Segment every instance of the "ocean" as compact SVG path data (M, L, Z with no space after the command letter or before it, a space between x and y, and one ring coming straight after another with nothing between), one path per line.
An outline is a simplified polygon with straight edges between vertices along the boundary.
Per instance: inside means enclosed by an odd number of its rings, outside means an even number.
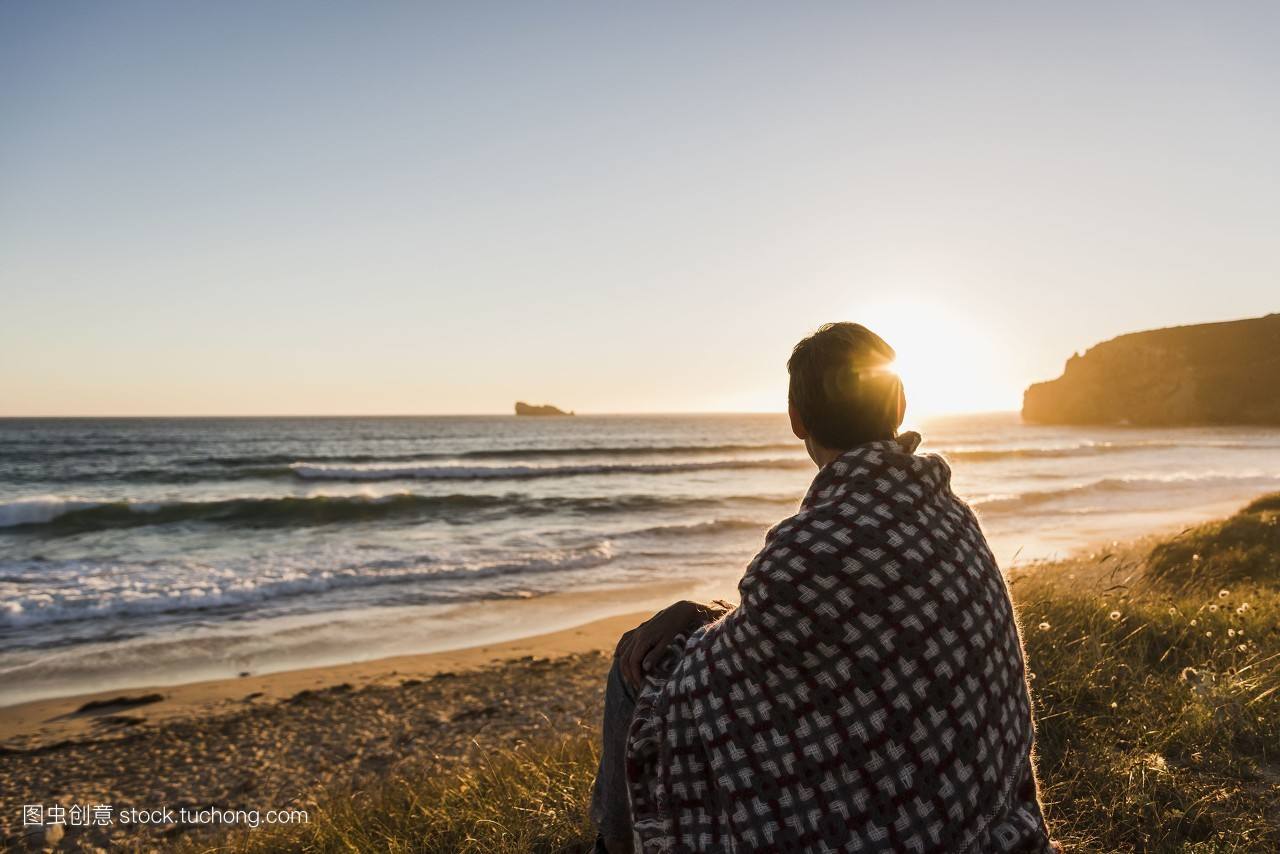
M561 418L467 417L144 419L0 419L0 705L56 695L356 660L512 637L662 602L672 588L728 594L770 525L794 511L815 471L781 415L622 415ZM918 424L927 450L951 460L955 490L977 510L997 556L1006 568L1064 555L1089 544L1169 529L1221 514L1280 483L1280 430L1238 428L1136 429L1026 426L1012 413L930 418Z

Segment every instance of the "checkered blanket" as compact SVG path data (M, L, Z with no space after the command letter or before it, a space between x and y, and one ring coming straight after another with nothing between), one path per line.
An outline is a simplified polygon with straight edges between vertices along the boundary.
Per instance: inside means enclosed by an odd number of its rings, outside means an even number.
M629 737L627 764L635 832L645 852L1049 852L1031 764L1032 720L1021 646L1006 585L972 511L950 491L950 468L940 456L914 454L920 437L912 433L852 449L819 471L798 513L774 527L740 583L741 604L721 619L677 642L643 685Z

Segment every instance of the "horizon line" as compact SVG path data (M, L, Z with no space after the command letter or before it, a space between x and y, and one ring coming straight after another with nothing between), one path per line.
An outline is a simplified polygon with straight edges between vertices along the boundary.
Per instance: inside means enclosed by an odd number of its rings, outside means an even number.
M403 413L288 413L230 414L62 414L56 415L42 414L0 415L0 421L7 420L168 419L251 419L312 418L446 418L491 417L523 418L536 420L584 417L606 417L728 415L786 415L786 410L714 410L628 411L576 411L572 414L543 416L517 415L511 412ZM962 411L946 411L922 414L919 418L1005 414L1018 414L1020 409L985 409Z

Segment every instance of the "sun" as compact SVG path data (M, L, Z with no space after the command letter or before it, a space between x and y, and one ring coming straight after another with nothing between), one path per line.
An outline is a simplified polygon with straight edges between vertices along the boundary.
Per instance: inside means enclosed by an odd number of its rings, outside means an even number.
M826 312L811 319L811 325L801 334L813 333L822 323L844 321L860 323L881 336L897 353L891 368L902 379L908 403L905 426L918 427L920 419L938 415L1016 410L1020 405L1022 388L1005 342L1005 330L962 309L925 297L893 297L856 302L842 311ZM775 412L786 407L786 390L754 384L723 393L714 403L718 411Z
M1020 390L1010 375L1007 358L997 331L959 309L921 298L895 298L854 306L843 319L859 323L879 334L898 354L891 368L902 378L908 401L907 423L922 417L953 413L1016 409Z

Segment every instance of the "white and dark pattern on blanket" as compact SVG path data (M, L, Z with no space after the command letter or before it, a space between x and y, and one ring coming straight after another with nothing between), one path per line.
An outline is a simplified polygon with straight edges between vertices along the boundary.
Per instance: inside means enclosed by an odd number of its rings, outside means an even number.
M941 457L914 455L920 437L908 433L898 440L856 447L818 473L799 513L774 528L742 580L740 608L688 639L667 676L654 675L644 688L631 734L629 765L636 829L645 852L883 851L906 852L1040 852L1049 850L1031 765L1032 719L1021 648L1007 588L973 513L950 490L950 469Z

